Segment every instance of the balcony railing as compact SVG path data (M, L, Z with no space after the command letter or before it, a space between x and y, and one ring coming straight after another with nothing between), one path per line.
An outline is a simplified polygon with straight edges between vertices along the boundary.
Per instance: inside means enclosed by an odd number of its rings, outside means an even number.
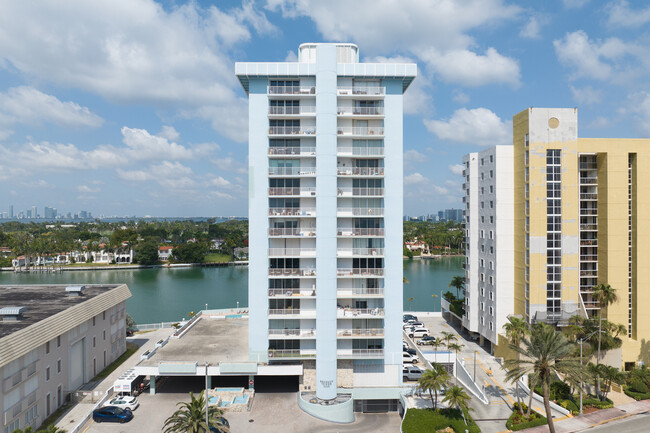
M338 188L338 196L341 197L367 196L384 196L384 188Z
M337 216L345 217L346 216L384 216L384 208L337 208Z
M598 215L598 211L597 208L581 208L580 211L580 215L583 216L596 216Z
M268 86L268 95L304 95L315 94L315 86Z
M379 288L379 287L372 288L364 287L365 288L357 287L352 288L339 288L337 291L337 296L342 297L348 296L369 295L384 295L384 287Z
M369 277L384 277L384 268L337 268L337 277L352 277L356 276Z
M315 349L311 350L289 349L269 349L268 354L268 358L294 359L307 359L316 357L316 353Z
M315 196L316 192L316 187L270 187L268 191L269 196L297 196L308 197Z
M316 277L316 268L269 268L268 275L272 277L275 276L305 277Z
M580 245L583 246L597 246L597 240L595 239L587 239L585 240L580 240Z
M580 230L587 231L596 231L597 229L597 224L580 224Z
M286 126L270 126L269 129L269 135L315 135L316 131L315 127L308 127Z
M353 349L351 350L337 350L337 358L382 358L384 355L384 349Z
M376 337L374 336L380 337L384 335L384 328L368 328L366 329L341 329L337 330L337 336L340 337L367 337L365 336Z
M272 176L316 176L316 167L269 167L269 175Z
M337 175L346 176L384 176L384 167L337 167Z
M579 165L579 169L582 170L596 170L597 168L597 164L594 162L580 162Z
M596 261L598 260L598 256L596 255L580 255L580 260L583 261Z
M307 297L316 296L315 289L299 290L301 289L269 289L268 291L269 297Z
M584 184L595 185L597 184L597 177L581 177L580 180L580 184Z
M312 217L316 215L316 208L277 208L269 208L269 216L308 216Z
M381 96L385 95L386 91L386 87L337 87L337 94L340 96L344 96L348 95L353 96L361 95L366 96Z
M316 248L269 248L268 253L270 257L296 256L301 257L316 257Z
M371 316L384 317L384 308L339 308L337 311L337 317L342 318L354 317L363 316Z
M342 156L383 156L385 152L383 147L337 147L337 155Z
M384 107L380 106L374 107L353 107L338 107L336 112L340 115L349 115L372 116L380 116L384 115Z
M301 314L301 312L300 308L287 308L285 309L269 309L268 312L269 315L289 315L296 316Z
M374 127L337 127L337 135L364 136L374 136L372 135L380 136L384 136L384 129L382 126Z
M597 200L597 193L581 193L580 195L580 199L583 200Z
M269 155L278 156L296 155L297 156L316 156L316 147L292 146L294 147L269 147Z
M269 337L274 337L278 336L283 337L315 337L316 329L269 329Z
M269 110L268 114L272 116L275 115L282 115L284 116L305 114L310 115L316 113L316 107L312 105L301 105L299 106L269 106Z
M597 277L598 275L598 271L596 270L581 270L580 272L580 276L581 278L586 277Z
M385 252L385 248L337 248L337 257L345 257L368 256L383 256Z
M315 230L316 229L287 228L268 228L268 236L282 236L303 237L312 237L316 235Z
M385 236L385 228L343 228L339 227L337 230L337 236L349 236L372 237L377 236L381 237Z

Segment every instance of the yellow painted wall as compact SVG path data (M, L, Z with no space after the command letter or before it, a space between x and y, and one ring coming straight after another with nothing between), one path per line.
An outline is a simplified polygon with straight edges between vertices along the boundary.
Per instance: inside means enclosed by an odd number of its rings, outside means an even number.
M525 288L524 273L525 251L525 239L524 226L525 222L524 209L525 179L524 156L525 136L528 132L529 125L528 120L528 109L516 114L513 118L513 144L514 178L513 176L515 198L514 203L514 274L514 314L519 315L523 317L525 313ZM501 346L501 335L499 338L499 346Z

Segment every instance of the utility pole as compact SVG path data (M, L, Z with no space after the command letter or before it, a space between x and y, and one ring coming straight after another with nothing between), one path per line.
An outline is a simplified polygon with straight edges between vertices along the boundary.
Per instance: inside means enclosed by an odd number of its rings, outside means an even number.
M474 351L474 362L473 381L476 382L476 363L477 365L476 358L476 351Z
M206 360L205 365L205 405L206 403L205 412L205 416L206 428L208 432L210 427L209 422L209 406L208 385L208 368L209 364Z

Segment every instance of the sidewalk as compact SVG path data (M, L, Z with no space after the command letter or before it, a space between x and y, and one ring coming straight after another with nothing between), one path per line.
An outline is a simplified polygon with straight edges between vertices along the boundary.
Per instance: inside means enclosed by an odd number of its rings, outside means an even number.
M120 366L101 382L92 384L93 383L86 384L82 389L86 391L91 391L100 393L100 399L107 390L111 388L116 380L121 376L123 372L136 365L140 360L140 355L146 350L154 348L156 341L165 338L173 333L173 328L163 328L154 331L136 335L132 337L127 338L127 342L134 343L140 346L140 349L137 351ZM85 399L70 408L55 424L58 427L69 431L75 427L93 408L96 403L89 399Z
M600 410L581 417L572 417L555 423L556 433L568 433L577 432L606 423L642 413L646 412L650 410L650 400L645 400L613 407L615 408ZM548 425L522 430L520 432L533 433L544 433L549 432Z

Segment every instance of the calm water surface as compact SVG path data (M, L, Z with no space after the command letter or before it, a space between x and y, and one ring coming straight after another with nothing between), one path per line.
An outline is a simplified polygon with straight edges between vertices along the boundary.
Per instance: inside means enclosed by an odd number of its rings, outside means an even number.
M190 311L202 310L207 302L209 308L228 308L235 307L238 301L241 308L248 305L248 270L246 266L228 267L125 270L95 271L78 271L53 274L0 272L0 284L109 284L127 283L133 295L127 302L127 312L139 323L148 323L180 320ZM448 283L454 275L463 275L462 258L454 257L437 260L413 260L404 262L404 276L411 282L404 285L404 308L420 311L440 311L440 298L433 298L432 294L440 294L447 290Z

